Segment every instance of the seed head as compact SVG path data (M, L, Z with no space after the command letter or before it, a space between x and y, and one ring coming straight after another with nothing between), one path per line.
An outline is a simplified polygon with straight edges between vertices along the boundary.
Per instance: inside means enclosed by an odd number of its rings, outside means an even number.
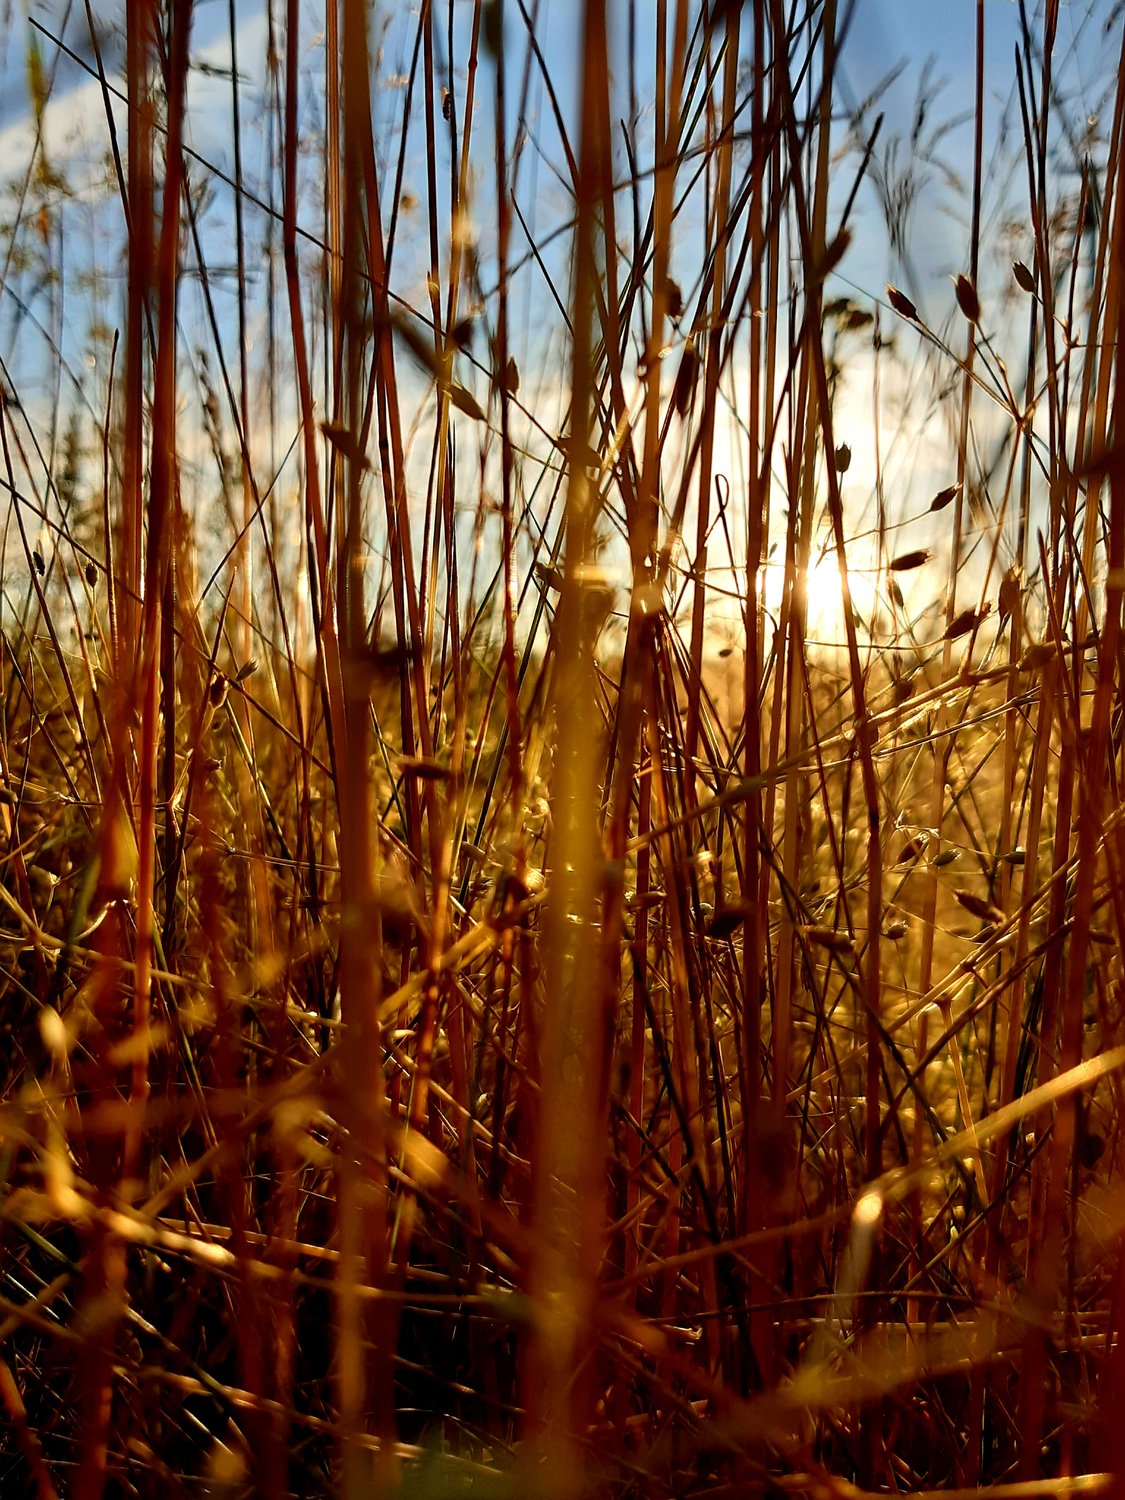
M954 618L945 632L943 638L945 640L953 641L969 633L977 627L982 617L973 609L968 609L963 611Z
M676 409L681 418L686 416L690 408L698 374L699 358L691 344L685 347L674 385L673 400Z
M929 549L917 549L899 555L892 559L888 565L891 571L900 572L916 569L922 566L929 560L931 553Z
M1041 642L1034 642L1025 650L1020 659L1018 665L1023 670L1038 671L1045 667L1056 654L1056 649L1053 643L1046 641Z
M811 925L805 928L805 935L813 943L834 952L849 953L854 951L854 941L846 932L840 932L833 928L816 925Z
M918 321L918 311L911 299L892 285L888 284L887 289L887 298L893 310L903 317L913 321Z
M449 341L456 348L461 351L471 350L475 328L475 321L470 315L459 320L450 330Z
M706 935L714 939L724 939L732 935L743 922L748 914L749 908L748 903L741 902L718 906L706 920L704 927Z
M958 889L952 892L959 904L972 915L994 926L1002 923L1004 919L1004 912L992 903L966 890Z
M417 756L400 756L397 763L401 774L405 777L426 781L445 781L452 777L452 771L433 757Z
M850 246L852 236L850 231L845 227L840 229L832 241L826 246L823 257L816 268L817 279L823 281L841 262Z
M955 291L957 300L962 312L969 321L974 324L979 323L981 311L979 299L971 281L962 274L955 279Z

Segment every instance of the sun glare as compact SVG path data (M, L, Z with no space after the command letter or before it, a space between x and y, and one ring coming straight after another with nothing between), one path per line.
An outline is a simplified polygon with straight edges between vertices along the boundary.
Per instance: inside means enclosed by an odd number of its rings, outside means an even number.
M827 648L839 646L844 639L844 614L842 576L835 552L818 550L812 552L805 577L806 637L810 644L820 644ZM861 622L870 620L877 598L873 573L852 563L848 571L848 580L853 609ZM766 610L775 618L780 614L786 589L786 569L784 563L772 562L765 565L763 595Z

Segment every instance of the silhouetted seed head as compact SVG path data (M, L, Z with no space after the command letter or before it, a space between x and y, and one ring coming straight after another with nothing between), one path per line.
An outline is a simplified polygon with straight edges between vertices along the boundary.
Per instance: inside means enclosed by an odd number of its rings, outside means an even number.
M978 296L972 282L962 274L955 279L955 292L957 300L962 312L969 321L974 324L979 323L981 310Z
M1016 260L1012 267L1014 277L1018 285L1027 293L1032 294L1036 291L1036 280L1033 272L1024 262Z
M679 320L682 316L684 309L683 294L677 282L670 277L665 282L668 315L675 320Z
M361 457L354 434L344 424L327 421L323 421L321 425L321 431L330 444L345 457L355 461Z
M484 421L486 413L474 396L466 388L456 381L450 381L447 390L447 394L452 405L473 419L479 421Z
M36 571L39 576L44 576L46 569L46 564L42 553L38 547L35 547L32 554L34 566Z
M918 321L918 311L912 300L892 285L888 284L887 289L887 298L893 310L903 317L913 321Z
M485 46L492 56L497 56L503 44L503 7L502 0L486 0L482 17L482 33Z
M900 865L913 862L924 853L924 844L920 838L912 838L905 844L898 857L896 863Z
M84 574L87 584L92 588L96 586L97 580L97 571L96 566L92 563L87 563L84 569Z
M942 868L951 864L960 858L960 850L956 849L947 849L940 852L933 858L932 862L933 868Z
M958 889L953 892L955 898L962 907L972 915L993 925L1000 925L1004 919L1003 911L987 900L963 889Z
M948 627L943 636L944 640L953 641L971 632L980 622L981 617L975 609L967 609L956 616Z
M961 488L961 484L954 484L939 491L932 500L929 508L931 512L936 512L944 509L954 500Z
M629 897L627 903L627 908L630 912L647 911L663 903L666 899L666 891L651 891L642 895L634 894Z
M883 935L890 941L895 942L901 941L905 936L907 932L907 926L905 922L901 921L896 921L888 924L884 929Z
M1056 652L1055 646L1049 642L1034 642L1023 653L1018 664L1022 670L1041 670L1055 656Z
M504 371L504 385L509 395L516 396L520 388L520 378L518 366L514 357L509 357Z
M851 231L843 227L826 247L823 257L816 269L817 279L823 281L840 264L851 244Z
M913 695L913 680L908 677L900 677L895 681L892 695L896 706L905 702Z
M452 770L431 757L415 756L399 756L397 763L402 776L428 781L449 780L452 776Z
M1021 574L1019 568L1009 568L1006 573L999 587L998 602L999 611L1002 618L1010 617L1016 609L1021 597Z
M444 120L449 121L452 119L453 111L453 96L451 92L448 88L442 88L442 114Z
M899 555L890 561L889 566L890 570L897 572L907 571L919 568L929 560L931 553L929 549L917 549Z
M847 953L854 952L854 940L846 933L840 932L835 929L813 925L805 928L806 937L813 943L834 952Z
M465 317L452 326L449 336L450 341L459 351L464 351L472 347L475 328L475 320L471 317Z
M847 472L851 464L852 454L850 447L844 442L836 448L834 458L836 472L840 474Z
M690 346L685 347L676 378L673 395L674 405L681 418L686 416L690 408L698 371L699 360L694 348Z
M704 928L706 935L714 939L724 939L732 935L744 921L749 912L749 903L741 902L717 906L705 921Z
M229 681L225 676L217 675L210 684L208 692L209 703L213 709L218 710L226 700L229 690Z
M712 29L717 29L720 25L729 24L737 17L743 6L745 0L713 0L710 10L709 24Z
M384 646L376 645L371 647L368 655L372 679L385 681L401 673L413 661L413 653L409 646L393 644Z

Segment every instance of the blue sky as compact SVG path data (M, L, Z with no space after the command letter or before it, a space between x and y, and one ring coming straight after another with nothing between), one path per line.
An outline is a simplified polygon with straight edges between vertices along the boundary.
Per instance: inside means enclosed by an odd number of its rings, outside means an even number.
M933 141L932 160L912 160L923 182L910 225L905 262L891 248L872 185L862 189L853 223L855 242L829 291L872 305L888 278L908 287L935 328L958 326L949 276L967 268L968 195L972 171L971 105L975 63L975 0L858 0L841 53L836 96L836 137L841 154L834 189L841 198L855 176L859 136L849 140L849 113L894 75L862 122L868 130L878 109L886 112L877 160L903 159L924 78L931 94L922 140ZM106 289L98 315L109 325L120 322L124 288L120 205L92 188L103 172L108 137L100 93L88 76L40 37L41 56L55 78L45 119L48 158L67 171L78 194L65 205L66 301L28 276L12 279L0 300L0 354L20 377L22 398L52 396L58 373L48 337L57 325L72 384L98 412L103 405L107 346L92 354L86 336L80 272L95 268ZM1013 55L1020 40L1020 10L1012 0L986 0L986 256L980 282L990 316L1000 319L1010 287L1009 259L1028 253L1026 182L1014 165L1019 160ZM1116 63L1120 23L1113 5L1061 0L1056 62L1058 119L1068 122L1053 167L1063 181L1088 120L1101 115ZM32 130L28 75L29 13L89 56L84 7L68 0L0 0L0 180L17 184L30 158ZM195 151L227 172L232 166L227 4L205 0L195 6L188 140ZM236 0L245 174L250 189L280 205L278 183L269 166L265 49L267 11L260 0ZM559 141L538 72L532 68L527 124L532 138L523 156L517 197L538 242L566 223L570 210ZM513 287L515 349L525 372L525 391L537 377L544 422L560 419L565 349L558 317L533 265ZM382 48L375 99L388 161L395 155L417 7L397 0L373 8L372 43ZM316 171L315 138L322 115L323 40L321 12L305 5L301 36L302 129L310 147L302 180L301 221L310 233L320 234L322 180ZM579 0L541 0L538 34L566 119L577 120ZM473 163L482 282L490 288L493 177L491 68L485 57L478 77ZM247 207L250 331L256 392L261 393L267 277L265 216ZM938 422L931 441L884 449L885 471L911 490L945 484ZM840 415L855 455L848 486L860 497L870 490L869 381L840 394ZM427 263L423 214L407 211L396 256L396 289L421 309ZM233 211L230 191L216 179L201 221L208 261L216 270L231 264ZM637 10L642 159L648 132L654 5L640 0ZM94 0L110 77L122 84L122 3ZM515 0L508 0L510 137L514 134L525 57ZM609 0L618 115L626 114L625 53L627 5ZM185 353L209 341L188 265L180 320ZM690 209L677 224L673 264L689 292L698 234ZM418 90L403 185L418 198L425 193L424 137L418 122ZM461 95L471 4L455 0L455 88ZM234 282L219 274L213 284L229 354L233 353ZM565 296L567 244L564 234L544 252ZM316 251L306 246L303 264L315 289ZM439 164L439 194L445 201L448 165ZM124 109L113 106L124 139ZM444 39L445 4L436 7ZM512 255L522 250L517 226Z
M975 52L975 0L858 0L844 45L839 74L838 105L847 108L868 96L901 65L901 71L878 104L886 113L882 143L909 130L922 71L929 61L936 90L929 123L958 116L971 108ZM91 56L83 7L63 0L0 0L11 20L0 32L0 172L15 172L27 140L29 14L65 36L80 54ZM1107 75L1105 26L1113 7L1062 0L1056 63L1076 119L1099 113ZM95 87L70 60L53 57L48 41L38 38L46 68L55 67L49 135L56 153L77 151L66 134L85 124L94 145L105 148L105 125ZM1004 119L1016 126L1013 54L1019 40L1019 6L1012 0L985 0L987 128L991 137ZM576 117L579 5L576 0L542 0L539 32L564 112ZM226 167L231 166L229 85L221 78L195 73L190 135L194 148ZM916 254L920 275L938 277L963 263L965 227L938 197L922 203ZM265 10L259 0L237 0L240 65L248 130L254 131L255 99L262 99ZM407 64L416 22L416 6L396 2L375 7L372 36L383 43L388 72ZM216 0L201 0L193 15L193 54L196 60L221 68L227 56L227 7ZM95 0L108 72L121 81L121 7L112 0ZM480 191L490 190L491 83L486 59L478 83ZM537 148L560 166L561 157L551 115L532 71L531 122ZM966 122L942 141L940 158L967 181L971 174L971 129ZM304 6L303 60L310 83L319 67L320 8ZM611 0L610 8L623 113L626 4ZM877 227L871 244L850 260L865 281L859 258L870 263L871 292L897 268L879 263ZM652 5L637 6L641 67L652 55ZM531 206L549 209L553 196L549 168L526 152L526 171L537 171L544 198ZM522 47L517 46L517 66L508 70L513 125L522 74ZM471 5L454 7L462 59ZM399 112L402 98L376 92L376 108ZM515 6L509 2L509 36L520 35ZM257 165L251 137L244 167L252 177ZM412 155L414 171L422 169L420 135ZM1010 185L993 181L985 187L996 197Z

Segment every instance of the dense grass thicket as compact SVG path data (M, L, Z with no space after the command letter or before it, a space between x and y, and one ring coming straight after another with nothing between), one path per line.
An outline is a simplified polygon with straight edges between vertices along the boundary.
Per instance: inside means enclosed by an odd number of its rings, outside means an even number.
M0 1489L4 1496L687 1496L1116 1493L1125 1480L1125 970L1125 381L1125 24L1117 6L786 0L270 0L0 6L0 483L5 521L0 600ZM869 60L881 14L930 34L940 7L956 59Z

